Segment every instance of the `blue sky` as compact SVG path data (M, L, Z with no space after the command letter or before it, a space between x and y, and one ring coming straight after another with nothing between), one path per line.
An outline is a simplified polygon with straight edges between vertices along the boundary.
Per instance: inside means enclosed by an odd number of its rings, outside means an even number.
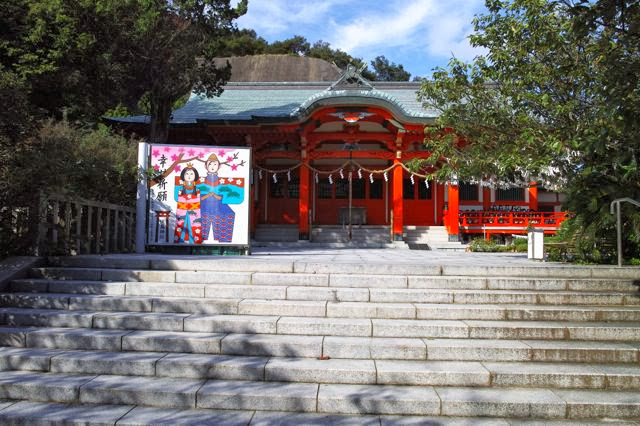
M296 35L302 35L311 43L320 40L328 41L334 48L340 48L353 56L362 58L368 63L378 55L383 55L393 62L402 64L414 76L429 76L434 66L445 66L452 55L460 59L469 60L482 52L469 46L467 37L471 33L473 16L484 11L484 0L287 0L249 0L249 12L238 20L239 28L252 28L262 37L269 41L281 40Z

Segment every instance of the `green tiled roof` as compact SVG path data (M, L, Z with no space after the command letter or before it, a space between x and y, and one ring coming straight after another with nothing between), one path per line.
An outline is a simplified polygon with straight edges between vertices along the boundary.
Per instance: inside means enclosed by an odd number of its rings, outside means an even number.
M408 83L395 85L386 83L382 87L369 90L350 89L344 90L327 90L327 83L229 83L220 97L209 98L193 94L182 108L173 111L170 123L176 125L186 125L201 122L211 122L222 121L226 122L269 121L296 121L302 119L318 105L336 104L351 105L374 105L385 106L402 120L424 122L437 117L437 113L423 108L417 98L417 85ZM142 115L116 118L111 120L127 123L149 123L149 117Z

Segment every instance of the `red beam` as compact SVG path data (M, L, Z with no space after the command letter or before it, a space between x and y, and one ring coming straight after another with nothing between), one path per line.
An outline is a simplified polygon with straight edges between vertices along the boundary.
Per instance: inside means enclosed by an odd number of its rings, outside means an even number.
M378 141L387 142L395 140L395 136L389 133L373 132L358 132L353 134L349 134L344 132L321 132L317 133L312 133L307 136L307 140L311 142L318 142L335 140L340 141Z
M394 153L390 152L382 151L351 151L351 158L358 159L377 159L390 160L395 157ZM309 153L309 157L312 159L327 158L349 158L350 156L349 151L325 151L317 150Z
M260 160L269 158L270 159L274 158L297 159L301 159L301 153L298 151L265 151L261 152L255 152L253 155L256 160Z

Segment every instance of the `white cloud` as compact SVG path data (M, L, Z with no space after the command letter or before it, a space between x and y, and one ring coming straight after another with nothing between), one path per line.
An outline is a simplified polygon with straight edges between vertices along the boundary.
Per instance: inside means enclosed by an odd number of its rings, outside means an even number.
M449 57L453 54L462 59L470 59L480 52L470 46L467 38L472 29L471 21L476 10L482 5L482 0L422 0L396 1L383 10L367 12L344 23L333 20L334 35L328 39L333 45L356 55L370 56L379 54L386 47L400 47L404 50L409 47L417 48L426 54L444 57Z
M381 44L395 46L404 44L432 11L435 0L415 0L410 3L404 2L403 7L391 8L392 14L387 11L380 11L365 13L356 17L344 25L340 22L333 22L336 31L330 40L333 45L349 52L363 48Z
M329 41L334 48L339 48L354 56L363 58L367 62L379 55L384 55L393 62L409 65L420 74L427 72L423 65L445 64L452 55L463 60L470 60L475 56L484 52L469 45L468 36L472 31L472 19L475 13L482 11L484 0L249 0L249 12L238 20L238 27L255 29L258 35L271 41L284 39L301 34L311 43L320 40Z
M288 38L296 34L304 34L305 28L295 28L300 25L314 24L321 20L339 3L344 2L344 0L324 0L320 2L304 1L278 0L249 0L249 10L247 14L239 18L238 25L243 28L250 28L255 30L259 35L266 36L278 36L283 32L287 33L278 39ZM312 42L316 40L309 40Z

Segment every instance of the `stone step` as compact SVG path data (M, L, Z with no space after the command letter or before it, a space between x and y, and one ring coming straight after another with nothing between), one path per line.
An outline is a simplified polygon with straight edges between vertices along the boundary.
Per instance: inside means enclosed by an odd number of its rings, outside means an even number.
M618 418L632 418L640 416L640 391L617 391L529 388L504 388L331 384L187 379L108 375L79 375L33 372L9 371L0 376L0 398L27 399L33 401L96 404L134 405L169 408L198 408L232 410L262 410L333 413L338 414L389 414L445 416L535 417L551 419Z
M263 311L259 314L220 315L156 312L91 312L60 310L38 310L15 308L1 308L1 323L11 326L43 326L107 329L182 331L203 332L329 336L370 337L403 337L436 338L525 339L617 341L640 341L640 324L636 322L596 322L485 320L439 320L340 318L313 316L292 316L304 308L318 311L321 315L325 309L322 304L304 306L298 302L289 306L290 316L274 315L272 307L267 301L260 301L257 307ZM247 305L250 310L257 310L255 303ZM278 303L276 309L284 309Z
M414 385L424 386L531 387L587 389L640 390L640 365L634 365L519 362L431 361L370 360L358 359L331 359L263 357L150 352L118 352L7 348L0 348L0 371L35 371L76 374L97 374L208 379L311 383Z
M278 419L270 413L260 414L254 411L193 409L194 410L164 409L131 405L91 404L69 404L45 402L21 401L9 401L4 404L6 408L0 405L0 422L7 425L63 425L80 424L88 426L120 425L125 426L157 425L218 424L232 426L247 426L250 422L257 425L265 421L260 419ZM282 419L288 419L293 413L279 413ZM340 416L346 418L348 417L355 420L356 416ZM378 420L377 416L371 416Z
M206 424L232 426L302 425L334 425L393 426L409 424L442 425L511 426L550 424L548 419L522 419L487 417L416 416L372 415L356 415L267 411L195 409L172 409L152 407L121 405L69 404L22 401L8 401L0 405L0 419L8 424L73 424L80 423L87 426L100 426L116 424L120 426L164 425L202 425ZM556 420L552 424L570 426L612 425L612 420L587 419L579 420ZM615 419L615 424L628 425L638 425L633 420Z
M49 257L49 264L53 267L127 269L142 270L200 271L231 272L264 272L349 273L411 275L480 276L491 277L527 277L568 278L572 279L585 278L623 279L634 280L640 279L640 268L634 267L586 266L578 266L548 263L524 266L516 265L492 266L472 264L454 264L402 263L386 261L359 263L326 262L316 261L285 261L271 258L267 259L263 257L251 258L209 257L203 256L196 258L192 256L170 256L150 254L138 256L121 254L100 256L86 255L63 257Z
M324 302L333 298L329 290L320 292L313 291L311 295L301 296L300 288L295 287L287 292L291 300L239 299L165 298L155 297L151 298L131 297L104 298L103 296L89 296L64 298L59 295L42 295L37 299L31 294L10 294L3 298L5 306L26 307L26 301L37 300L36 306L42 306L46 309L68 309L74 311L92 310L103 311L152 312L214 314L230 314L329 317L338 318L425 319L496 320L562 321L605 321L636 322L640 321L640 306L564 306L445 304L378 303L372 302L347 302L350 300L367 300L367 295L348 289L339 290L333 293L336 300L348 300L345 302ZM14 310L6 310L0 312L21 312Z
M238 285L138 282L105 282L59 281L44 282L40 280L29 279L12 281L10 291L20 293L45 293L85 295L171 297L180 298L280 299L322 301L365 301L384 303L454 304L583 305L611 306L615 305L640 306L640 297L635 293L625 292L583 291L523 290L484 290L428 288L405 288L401 277L394 277L388 280L377 280L373 277L365 288L365 282L359 282L357 277L350 281L348 276L339 276L332 279L333 286L270 285ZM468 281L466 285L473 286L473 281Z
M631 292L640 296L638 288L633 279L615 278L579 278L567 277L563 278L504 276L458 276L390 274L355 273L310 273L234 272L186 271L163 271L93 268L36 268L32 270L33 277L41 280L20 280L16 282L28 285L44 287L46 281L48 285L65 286L57 281L64 280L90 283L94 281L106 282L114 281L119 283L140 281L162 283L219 284L246 285L250 284L288 286L341 286L341 282L350 281L349 287L381 287L451 289L508 289L531 290L606 291Z
M116 424L120 426L164 425L202 425L206 424L232 426L305 425L328 425L396 426L408 424L441 425L510 426L529 424L550 424L548 419L523 419L487 417L415 416L373 415L350 415L338 414L240 410L182 409L173 409L127 405L68 404L24 401L8 401L0 404L0 419L7 424L73 424L80 423L87 426L100 426ZM612 420L589 419L585 420L556 420L552 424L569 426L602 425L612 425ZM627 425L638 425L633 420L615 419L616 424Z
M640 347L638 343L536 340L456 339L451 338L433 339L409 338L356 337L256 334L110 330L54 328L0 327L0 344L5 346L59 349L76 349L85 350L175 352L253 356L303 357L315 358L323 356L341 359L386 359L409 360L473 361L517 361L632 364L640 361Z

